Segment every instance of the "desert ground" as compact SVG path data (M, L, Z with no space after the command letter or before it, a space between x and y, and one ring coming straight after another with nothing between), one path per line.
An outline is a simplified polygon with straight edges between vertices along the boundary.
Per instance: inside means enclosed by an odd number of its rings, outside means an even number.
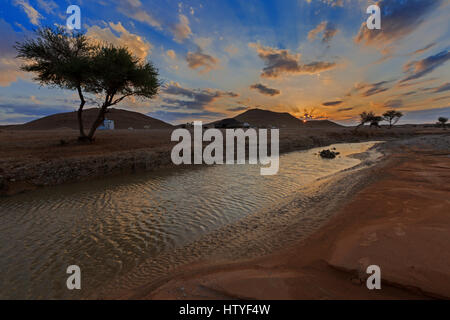
M123 279L119 279L92 298L137 299L405 299L450 298L450 262L448 234L450 226L448 181L450 177L450 134L446 129L419 126L399 126L391 129L362 127L357 132L352 127L280 129L280 152L288 152L344 142L386 141L375 148L384 157L372 159L370 154L360 155L362 163L359 167L332 177L318 188L318 201L308 209L328 211L330 219L306 237L298 237L301 221L295 218L300 209L294 200L284 207L269 214L263 219L272 219L283 212L283 217L271 224L265 223L267 227L251 229L244 239L234 239L233 232L234 225L229 226L226 232L208 236L190 245L197 250L205 243L227 242L240 249L240 259L220 256L181 266L155 281L147 277L145 263ZM77 142L77 130L70 129L48 130L17 130L3 127L0 131L0 184L2 195L6 196L40 187L173 166L170 159L170 150L175 143L170 141L171 129L98 131L95 142L89 144ZM365 285L367 274L363 271L370 264L380 265L382 272L382 290L368 291ZM281 248L256 257L250 255L252 241L263 241L283 244ZM256 223L241 222L244 229Z
M450 231L449 199L450 191L448 183L450 176L450 135L439 135L400 140L382 145L378 148L385 156L374 164L370 157L365 159L360 170L343 173L321 189L332 195L326 198L330 205L322 205L321 210L336 210L331 219L305 239L294 241L283 249L267 255L250 259L232 260L221 257L181 267L163 279L155 282L144 278L146 266L141 266L126 282L136 280L134 289L125 289L105 296L114 298L151 299L415 299L450 298L450 260L448 235ZM372 264L379 265L382 271L382 290L369 291L366 287L366 267ZM278 237L289 237L288 225L276 226L283 230ZM301 210L293 200L288 210L294 213ZM261 230L248 238L254 240L270 230ZM242 252L250 245L248 239L242 245ZM233 241L232 237L219 236L225 241ZM297 222L291 220L294 229ZM277 241L271 234L271 241ZM201 240L196 246L202 246Z
M11 128L0 128L0 195L10 195L44 186L54 185L97 178L109 175L125 174L142 170L153 170L163 167L171 167L170 150L176 143L170 141L170 136L173 129L145 129L133 130L122 129L111 131L97 131L95 143L89 144L77 142L78 131L74 129L36 130L19 129ZM443 129L418 126L401 126L390 129L386 128L361 128L355 132L353 128L341 127L322 127L313 128L280 128L280 152L286 152L324 146L341 142L356 142L374 140L389 140L415 136L424 134L443 133Z

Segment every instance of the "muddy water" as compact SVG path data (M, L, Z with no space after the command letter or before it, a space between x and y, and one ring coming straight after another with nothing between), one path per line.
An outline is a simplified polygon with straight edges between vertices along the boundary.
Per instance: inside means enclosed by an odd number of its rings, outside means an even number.
M0 298L79 298L88 297L116 278L125 275L137 265L162 253L184 246L217 229L230 224L268 206L273 206L318 179L357 165L360 161L348 155L363 152L372 146L374 142L332 145L342 154L333 160L321 159L317 154L322 148L285 154L280 157L280 169L277 176L261 176L259 165L225 165L139 174L46 188L0 200ZM80 266L82 274L82 291L69 291L66 287L66 268L73 264Z

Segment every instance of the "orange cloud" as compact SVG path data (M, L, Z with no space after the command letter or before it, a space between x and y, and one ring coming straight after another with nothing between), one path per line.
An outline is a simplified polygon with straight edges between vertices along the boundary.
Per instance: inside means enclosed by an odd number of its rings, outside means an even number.
M175 37L174 40L181 43L183 40L189 38L192 34L192 32L189 25L189 21L187 17L185 15L181 14L179 16L179 23L175 25L172 29L172 31Z
M86 34L90 38L101 42L105 41L113 44L117 46L124 46L128 47L133 54L137 57L141 59L145 59L152 50L153 46L139 35L133 34L126 30L120 22L116 24L110 21L109 27L101 28L97 26L93 26L89 28ZM115 35L112 31L117 32L120 36Z
M314 74L333 69L337 64L333 62L316 61L306 64L300 62L301 54L292 54L287 50L277 49L269 47L264 47L257 43L250 43L249 46L256 49L259 57L265 62L265 67L261 75L262 77L271 78L276 78L285 73L292 74Z
M207 54L203 53L201 49L199 48L197 52L188 52L186 58L189 68L194 69L199 69L200 74L201 73L206 73L210 71L215 68L219 60L212 56Z

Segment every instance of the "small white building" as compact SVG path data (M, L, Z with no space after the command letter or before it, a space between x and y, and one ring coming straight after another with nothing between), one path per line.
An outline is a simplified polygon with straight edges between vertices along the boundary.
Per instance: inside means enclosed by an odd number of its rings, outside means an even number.
M115 128L114 121L112 120L106 119L102 122L104 123L99 127L99 130L114 130Z

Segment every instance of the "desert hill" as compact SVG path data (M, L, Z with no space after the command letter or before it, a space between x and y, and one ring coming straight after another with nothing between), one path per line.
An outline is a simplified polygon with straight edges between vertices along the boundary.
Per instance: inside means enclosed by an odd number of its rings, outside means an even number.
M327 120L312 120L305 123L301 120L286 112L282 113L259 109L251 109L233 118L243 123L248 123L252 126L263 127L292 128L307 127L315 128L313 127L341 127L341 126L331 121Z
M334 128L345 127L341 125L329 120L310 120L303 124L307 127L318 128L324 127L322 128L331 128L336 127Z
M296 118L288 113L280 113L266 110L258 109L251 109L233 118L241 122L248 123L252 126L263 127L271 127L273 126L281 128L286 127L299 127L303 125L302 121Z
M152 129L165 129L172 128L172 125L140 113L119 109L111 108L106 115L106 118L115 122L115 129L127 129L131 127L135 129L142 129L146 126ZM73 112L61 113L48 116L21 125L7 126L11 129L28 130L49 130L65 128L78 129L77 112ZM97 116L98 112L97 108L83 110L83 122L86 129L89 129Z

